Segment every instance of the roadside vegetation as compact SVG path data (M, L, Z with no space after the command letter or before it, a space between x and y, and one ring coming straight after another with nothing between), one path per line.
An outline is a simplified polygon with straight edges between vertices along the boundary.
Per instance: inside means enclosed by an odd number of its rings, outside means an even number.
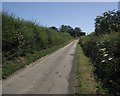
M38 24L36 22L24 20L17 17L12 14L8 14L7 12L3 12L2 15L2 24L5 26L2 26L2 31L3 29L2 36L2 78L4 79L18 70L37 60L46 55L64 46L74 39L78 37L80 37L77 47L77 72L76 70L77 79L76 94L97 94L116 95L120 95L120 12L116 11L107 11L109 12L105 12L101 15L96 17L95 20L95 31L90 34L84 37L85 33L78 27L72 28L71 26L67 25L62 25L59 29L54 26L50 27L45 27Z
M14 15L10 14L4 12L2 15L2 24L5 26L2 26L3 30L2 39L2 50L3 48L2 55L2 61L3 59L2 65L3 63L2 74L3 78L5 78L11 74L15 72L19 69L26 66L26 65L31 63L45 55L59 48L63 45L71 40L72 38L69 33L63 32L65 33L59 33L52 29L50 29L46 27L40 26L34 22L30 21L27 21L23 19L17 18Z
M80 37L79 43L81 46L86 56L87 56L91 59L92 63L91 63L95 68L94 73L97 78L96 79L101 82L102 82L102 87L106 92L106 94L111 95L120 95L120 12L110 11L104 13L100 16L97 16L96 20L95 18L95 32L94 32L87 36L84 36Z
M105 92L101 87L100 82L97 82L95 78L96 78L94 75L93 70L94 72L94 65L93 67L92 63L88 57L84 55L86 54L83 53L83 51L80 45L78 44L77 43L77 47L76 51L77 49L76 54L77 52L76 57L77 58L76 61L77 65L76 78L77 76L76 81L76 91L75 93L79 95L86 94L105 94Z
M56 28L55 26L49 27L45 27L40 25L33 21L28 21L15 16L14 14L8 14L10 13L3 11L5 12L2 12L2 34L2 77L4 80L8 76L12 74L18 70L22 68L40 58L54 51L59 48L64 46L74 39L75 38L82 35L86 35L85 34L84 32L81 32L81 28L77 27L74 29L71 27L67 25L62 25L60 29Z

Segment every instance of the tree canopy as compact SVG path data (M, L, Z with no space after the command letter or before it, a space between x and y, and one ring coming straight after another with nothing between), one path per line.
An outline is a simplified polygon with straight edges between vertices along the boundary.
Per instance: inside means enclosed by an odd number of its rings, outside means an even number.
M118 32L120 29L120 11L116 11L116 13L113 9L113 11L109 11L105 12L101 15L96 17L95 22L95 33L98 35L103 33Z
M67 33L71 34L71 36L75 37L79 37L86 34L84 33L86 32L82 32L81 28L79 27L72 28L70 25L61 25L60 30L60 32L69 32Z

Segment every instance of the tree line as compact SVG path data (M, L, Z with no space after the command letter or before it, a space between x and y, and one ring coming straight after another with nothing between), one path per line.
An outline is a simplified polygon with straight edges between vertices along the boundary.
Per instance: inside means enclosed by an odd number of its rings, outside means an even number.
M50 27L50 29L52 29L58 32L65 32L69 33L72 37L79 37L85 35L86 35L84 31L83 33L80 27L77 27L73 28L69 25L61 25L59 29L54 26Z

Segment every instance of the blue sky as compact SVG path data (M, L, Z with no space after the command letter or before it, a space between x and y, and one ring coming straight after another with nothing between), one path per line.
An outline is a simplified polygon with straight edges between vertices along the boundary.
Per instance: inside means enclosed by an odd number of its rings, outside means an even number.
M46 2L48 3L42 2L25 2L27 3L23 2L6 2L2 3L2 8L10 13L14 13L17 17L23 18L27 20L36 20L40 25L47 26L56 26L58 29L62 24L67 25L69 25L73 27L79 27L84 31L87 33L94 31L94 19L95 19L97 15L101 15L104 12L110 10L118 10L118 3L116 2L81 2L61 2Z

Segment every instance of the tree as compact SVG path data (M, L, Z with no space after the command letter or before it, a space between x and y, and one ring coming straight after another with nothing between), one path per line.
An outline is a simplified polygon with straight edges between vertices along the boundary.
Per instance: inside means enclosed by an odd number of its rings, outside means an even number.
M68 32L72 37L73 33L73 28L71 26L67 25L61 25L60 30L60 32Z
M75 37L79 37L86 34L84 33L86 32L82 32L81 29L82 28L76 27L73 29L71 26L67 25L61 25L60 30L60 32L66 32L70 34L71 36Z
M74 32L75 36L80 37L81 33L81 29L79 27L75 27L74 31L75 33Z
M95 20L95 33L98 35L104 33L114 32L118 32L120 29L120 12L118 11L116 12L113 10L114 11L110 11L104 12L101 16L97 16Z
M60 31L54 26L50 27L50 29L52 29L58 32Z

